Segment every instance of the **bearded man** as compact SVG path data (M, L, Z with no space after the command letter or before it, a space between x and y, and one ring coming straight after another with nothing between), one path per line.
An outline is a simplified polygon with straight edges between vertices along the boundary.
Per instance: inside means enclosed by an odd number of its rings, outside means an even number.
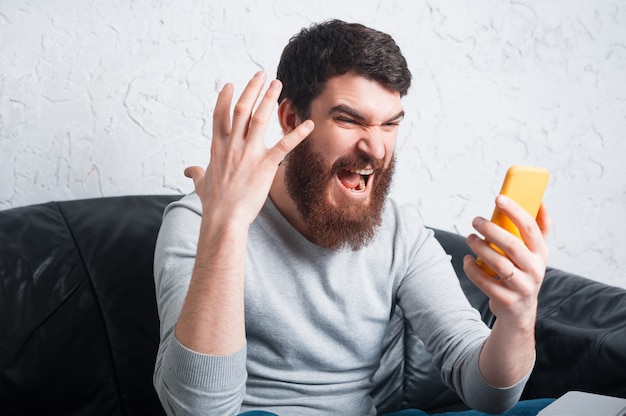
M401 99L409 90L411 75L401 51L389 35L361 25L334 20L304 29L290 40L281 57L277 77L262 95L267 76L261 72L253 77L232 110L233 86L227 83L218 96L214 113L211 159L206 169L191 166L184 173L194 181L195 191L167 207L155 250L155 280L161 325L161 340L155 368L155 387L168 415L229 415L258 410L284 415L377 415L372 393L374 376L385 353L383 339L396 307L401 309L406 323L424 342L444 380L469 406L493 413L504 411L517 403L534 362L534 328L537 298L547 259L544 237L549 226L544 208L536 221L510 200L498 198L498 206L524 231L524 243L486 219L474 220L476 230L506 250L507 257L497 253L475 234L467 238L471 248L504 279L496 280L481 271L470 256L465 263L465 272L488 296L497 321L490 331L463 295L447 255L411 209L399 206L387 196L393 173L395 141L404 113ZM269 150L263 143L267 125L277 99L279 120L285 136Z

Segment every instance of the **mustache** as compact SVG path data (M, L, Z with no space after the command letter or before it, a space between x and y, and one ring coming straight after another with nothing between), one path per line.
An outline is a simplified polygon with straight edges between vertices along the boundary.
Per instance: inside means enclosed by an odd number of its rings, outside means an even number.
M363 169L370 168L376 171L383 171L385 163L383 159L373 159L366 155L356 155L354 156L346 156L339 159L334 163L331 170L331 174L335 174L340 171L347 169Z

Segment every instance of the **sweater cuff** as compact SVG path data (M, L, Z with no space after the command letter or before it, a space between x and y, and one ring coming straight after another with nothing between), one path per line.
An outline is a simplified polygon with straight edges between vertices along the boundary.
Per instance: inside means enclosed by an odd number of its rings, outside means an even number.
M519 400L523 392L525 386L533 370L536 358L536 352L530 369L524 377L514 385L507 387L497 387L492 385L484 379L478 365L478 354L473 361L476 366L475 371L467 371L464 386L473 386L466 393L465 400L466 404L471 407L490 414L498 414L503 413L515 405Z
M238 387L247 378L246 363L246 346L231 355L220 356L198 353L182 345L176 338L172 337L167 353L168 357L163 361L169 364L166 371L183 385L188 385L202 389L217 390L226 390Z

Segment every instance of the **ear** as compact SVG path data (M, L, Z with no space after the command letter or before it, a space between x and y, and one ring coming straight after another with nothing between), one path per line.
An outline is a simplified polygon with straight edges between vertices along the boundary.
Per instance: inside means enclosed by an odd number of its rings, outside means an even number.
M285 135L292 131L301 121L297 115L297 111L290 99L285 98L280 104L278 108L278 116L282 131Z

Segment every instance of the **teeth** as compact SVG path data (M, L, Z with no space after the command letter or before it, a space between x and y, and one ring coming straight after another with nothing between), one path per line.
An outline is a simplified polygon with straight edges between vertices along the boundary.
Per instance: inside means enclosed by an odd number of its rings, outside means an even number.
M349 171L356 174L363 175L367 176L372 174L373 173L373 169L346 169Z

